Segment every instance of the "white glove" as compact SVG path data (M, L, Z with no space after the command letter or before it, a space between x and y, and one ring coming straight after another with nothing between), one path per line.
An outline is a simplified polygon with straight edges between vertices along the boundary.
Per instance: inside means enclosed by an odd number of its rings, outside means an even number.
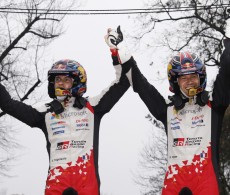
M107 31L107 35L104 36L105 40L105 41L110 48L113 49L117 49L117 45L121 42L123 41L123 35L120 29L120 26L118 26L117 29L118 30L116 30L109 28Z
M112 56L116 56L119 63L120 64L122 64L126 62L131 58L131 54L125 49L127 48L118 48L118 44L123 41L123 35L121 31L120 26L118 26L116 30L109 28L107 31L107 35L104 36L105 40L105 41L110 48L110 50L112 54Z
M230 38L230 19L229 17L226 21L225 35L227 38Z

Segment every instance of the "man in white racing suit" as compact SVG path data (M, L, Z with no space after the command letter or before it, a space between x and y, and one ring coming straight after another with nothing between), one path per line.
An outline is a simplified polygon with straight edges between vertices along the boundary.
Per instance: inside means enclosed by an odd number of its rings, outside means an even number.
M87 79L85 70L77 61L68 59L57 61L48 72L48 94L54 100L38 109L36 109L19 101L11 99L10 95L2 84L0 84L0 108L5 112L32 127L38 127L43 131L47 140L47 148L50 159L50 163L49 172L46 184L45 195L100 195L100 181L98 171L98 158L99 128L101 119L117 102L130 86L128 81L120 64L125 64L129 66L133 59L128 55L123 55L122 51L118 51L112 54L113 64L116 70L116 80L97 96L90 98L84 98L83 95L86 91L86 85ZM118 31L110 31L106 38L106 42L110 42L116 45L123 40L118 27Z
M168 65L168 77L170 85L170 89L174 94L167 102L153 85L152 86L142 74L134 61L130 69L126 74L129 81L133 88L134 92L138 93L140 97L148 108L152 115L163 123L165 128L168 140L168 161L167 170L162 191L162 195L219 195L219 183L220 185L218 170L218 149L221 127L224 114L226 109L229 105L230 99L230 22L228 19L226 30L226 38L224 42L225 49L221 55L219 72L214 83L212 95L205 91L207 78L205 66L196 54L188 52L180 52L172 57Z

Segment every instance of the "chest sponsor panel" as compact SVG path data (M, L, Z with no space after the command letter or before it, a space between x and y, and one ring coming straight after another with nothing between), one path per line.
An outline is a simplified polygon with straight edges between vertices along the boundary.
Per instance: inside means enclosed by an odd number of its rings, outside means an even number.
M192 163L194 155L201 155L205 156L206 151L208 146L210 146L211 142L211 111L210 107L206 106L205 107L201 107L197 105L190 105L178 112L174 112L173 107L168 107L168 165L179 164L177 165L184 164L181 162L188 159L188 163Z
M85 156L89 153L93 146L94 124L94 117L93 113L86 108L78 110L72 107L67 108L62 114L56 115L52 113L46 116L47 130L48 130L49 140L51 144L50 153L51 159L50 163L54 166L58 166L60 164L69 162L73 162L80 157Z

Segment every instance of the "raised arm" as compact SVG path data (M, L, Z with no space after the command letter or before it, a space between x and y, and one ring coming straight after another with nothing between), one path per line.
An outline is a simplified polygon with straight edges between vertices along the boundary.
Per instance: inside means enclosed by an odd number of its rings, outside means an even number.
M25 104L25 103L15 100L12 99L9 94L6 90L4 86L0 83L0 107L2 110L3 111L12 116L32 127L35 127L42 128L42 125L44 125L44 113L38 112L37 110L30 106Z
M138 93L140 97L147 107L152 115L158 120L160 120L166 127L167 111L167 105L164 98L163 97L157 90L154 86L150 84L143 74L141 72L136 64L135 60L131 68L127 74L126 74L130 82L130 83L133 87L134 92Z
M223 108L224 110L229 106L230 100L230 19L228 19L226 23L227 23L226 28L226 39L224 39L224 47L225 47L220 59L220 67L219 72L214 83L213 94L213 106L217 108Z
M89 99L90 104L95 107L94 108L95 112L101 113L101 115L102 115L110 111L111 109L128 89L130 85L128 80L125 74L128 71L134 60L133 59L130 54L126 52L125 49L118 49L117 45L123 40L123 37L119 27L118 28L117 30L108 29L108 32L106 36L105 35L105 40L107 44L110 48L110 50L112 54L113 65L115 69L116 75L116 79L105 89L98 95Z

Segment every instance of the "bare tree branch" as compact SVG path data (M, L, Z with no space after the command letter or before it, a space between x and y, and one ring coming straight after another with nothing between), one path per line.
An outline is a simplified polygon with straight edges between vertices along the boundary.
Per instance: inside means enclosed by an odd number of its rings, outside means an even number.
M58 35L43 35L36 32L30 30L29 32L28 30L28 32L38 36L44 39L50 39L60 36Z
M14 41L10 42L12 43L10 44L9 45L0 56L0 64L3 60L9 53L17 44L20 40L21 39L25 36L25 34L29 32L30 28L32 27L35 22L39 20L39 16L38 16L34 18L34 20L30 23L28 25L18 36L15 40L14 38Z

